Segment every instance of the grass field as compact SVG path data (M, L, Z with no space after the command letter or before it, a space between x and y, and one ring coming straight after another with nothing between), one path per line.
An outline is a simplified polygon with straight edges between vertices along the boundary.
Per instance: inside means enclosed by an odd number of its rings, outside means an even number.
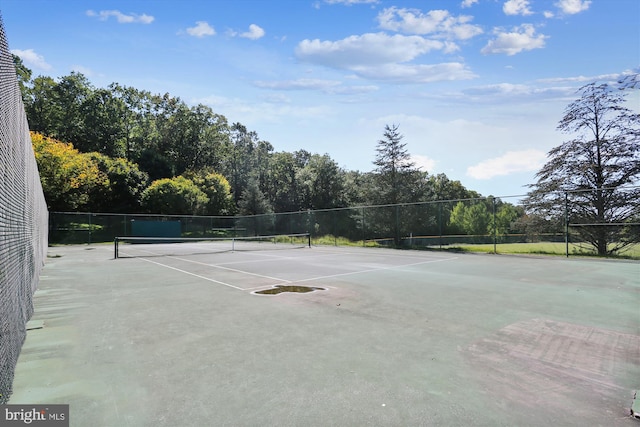
M563 242L537 242L535 243L500 243L495 246L496 253L506 254L532 254L558 256L566 256L566 244ZM449 250L467 252L490 253L494 252L494 244L476 244L456 243L441 246L420 246L414 247L414 249L443 250ZM364 246L362 241L352 241L343 237L338 237L327 235L312 238L312 245L349 246ZM569 256L597 256L594 250L590 245L569 243ZM640 260L640 243L627 248L622 252L615 255L611 258L632 259ZM382 246L389 247L376 241L368 240L364 245L368 247L377 247ZM384 241L391 241L391 238Z
M531 254L554 255L566 256L566 244L559 242L539 242L537 243L521 243L499 244L495 246L497 253L510 254ZM445 247L448 249L454 249L469 252L493 253L494 249L494 244L456 244ZM569 243L569 256L596 256L595 252L590 246L582 244L575 244ZM636 259L640 259L640 245L637 244L626 248L626 250L614 256L615 258Z

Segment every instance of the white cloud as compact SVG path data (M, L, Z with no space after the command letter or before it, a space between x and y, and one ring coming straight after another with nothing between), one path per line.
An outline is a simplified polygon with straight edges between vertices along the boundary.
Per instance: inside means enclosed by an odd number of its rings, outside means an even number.
M535 101L567 99L567 97L573 97L575 93L575 87L556 87L544 88L520 84L501 83L497 84L469 88L464 90L460 101L472 101L476 103L491 103L502 102L500 103L530 102Z
M555 16L553 12L551 11L544 11L543 14L545 18L550 19L554 17Z
M427 156L414 154L410 156L410 161L413 162L416 167L424 172L429 172L434 170L437 163L436 160L432 159Z
M611 81L615 81L623 77L628 74L633 72L629 70L621 73L605 74L586 76L559 77L555 78L538 79L537 82L548 84L547 83L557 84L555 83L575 83L590 82L600 80Z
M292 101L292 99L285 95L281 93L269 93L265 95L263 95L260 97L264 102L272 104L290 104Z
M259 81L253 82L257 87L276 90L315 90L332 94L355 94L372 92L378 90L378 86L366 85L345 86L341 81L333 80L311 79L297 79L295 80L269 81Z
M214 95L191 100L193 104L202 104L210 106L216 110L221 111L225 111L229 117L241 117L241 122L249 127L254 123L277 123L286 122L292 119L297 119L303 122L308 121L317 121L330 116L334 115L334 110L328 106L312 106L306 107L298 105L291 105L285 102L279 105L271 102L264 102L258 103L255 99L231 98Z
M400 62L408 62L423 54L436 50L443 49L447 46L443 42L435 40L429 40L419 36L388 35L384 33L368 33L361 35L354 35L338 41L303 40L296 48L295 53L299 59L310 62L338 68L345 68L350 69L356 66L367 66Z
M92 17L96 17L101 20L104 21L111 17L115 17L118 23L122 23L126 24L131 23L136 23L149 24L153 22L155 18L152 16L144 14L140 15L134 14L125 14L117 10L104 10L97 12L91 10L87 10L86 15Z
M431 10L425 14L416 9L410 9L391 7L381 11L377 17L380 28L387 30L415 34L431 34L437 37L453 38L462 40L471 38L482 33L481 27L469 23L474 17L464 15L455 17L445 10Z
M454 43L448 41L432 40L416 35L408 36L399 34L391 35L384 33L369 33L361 35L354 35L338 41L304 40L297 45L295 52L299 60L339 69L353 71L357 76L368 79L394 81L400 83L420 83L469 79L478 77L463 64L458 62L431 64L414 64L410 62L431 51L438 50L447 53L456 51L459 47Z
M71 70L72 68L72 71L80 73L88 77L92 77L94 75L93 71L89 68L81 65L72 65Z
M41 70L51 70L52 66L46 62L43 56L37 53L32 49L22 50L16 49L12 49L11 53L21 58L24 64L29 68L33 68Z
M356 4L375 4L379 3L379 0L324 0L325 3L330 4L342 4L350 6Z
M215 29L209 25L206 21L197 21L196 26L187 28L187 33L192 36L201 38L207 36L212 36L216 34Z
M247 32L242 33L238 36L245 38L252 39L250 40L255 40L259 39L265 35L265 31L262 28L255 24L251 24L249 27L249 31Z
M587 10L591 4L591 0L560 0L554 4L564 13L567 14L576 14Z
M545 47L545 40L549 37L542 34L536 34L533 25L529 24L524 24L515 28L510 32L503 32L499 30L494 31L498 38L489 41L485 47L480 52L484 54L497 54L502 53L511 56L524 51Z
M460 6L462 7L460 8L466 8L470 7L474 4L478 3L478 0L463 0Z
M325 89L338 86L342 83L336 80L308 79L299 79L295 80L273 81L268 82L266 81L255 81L256 86L263 88L285 90L290 90Z
M542 151L533 149L519 151L510 151L501 156L483 161L467 169L467 175L474 179L483 180L487 180L497 176L503 176L515 173L539 171L546 159L546 153Z
M393 81L400 83L430 83L440 81L468 80L478 77L474 73L469 70L464 64L454 62L450 63L445 63L429 65L397 64L385 64L377 66L358 66L352 67L352 70L362 77L370 79Z
M503 5L503 12L507 15L530 15L533 13L529 8L529 0L507 0Z

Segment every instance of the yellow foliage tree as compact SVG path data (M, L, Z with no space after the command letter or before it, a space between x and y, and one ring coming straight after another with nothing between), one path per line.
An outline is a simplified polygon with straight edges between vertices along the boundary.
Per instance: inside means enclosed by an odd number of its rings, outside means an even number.
M81 153L74 148L72 144L62 142L35 132L30 132L34 151L47 204L50 211L71 211L82 210L89 202L89 195L97 186L108 186L109 182L107 176L99 170L98 166L89 155Z

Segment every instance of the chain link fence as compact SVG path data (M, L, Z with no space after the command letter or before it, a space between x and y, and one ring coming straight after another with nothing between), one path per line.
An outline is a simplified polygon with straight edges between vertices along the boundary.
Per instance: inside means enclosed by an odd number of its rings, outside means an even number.
M131 236L133 221L180 221L182 237L235 237L303 233L310 233L315 244L407 247L412 248L436 248L443 249L469 244L488 244L549 241L558 242L564 241L562 225L546 224L542 229L539 224L534 230L530 225L515 218L501 228L494 225L499 222L499 209L493 210L498 199L481 199L451 200L398 205L368 206L232 217L220 216L193 216L58 212L50 213L50 241L54 244L72 244L110 242L117 236Z
M33 297L46 256L47 246L47 209L32 146L26 117L12 57L8 47L3 22L0 16L0 404L5 404L11 395L15 366L26 336L26 325L33 312Z
M638 242L638 225L631 221L615 222L609 216L596 225L580 216L580 207L584 199L573 193L558 193L556 209L543 216L528 214L519 204L524 196L496 197L456 200L446 200L406 204L356 207L232 217L218 216L189 216L53 212L50 216L50 242L60 244L111 242L118 236L132 236L132 223L136 221L176 221L180 223L181 237L242 237L285 234L310 233L314 244L376 246L417 249L468 250L499 253L506 252L580 254L599 254L588 238L588 231L593 232L593 226L607 228L610 250L621 242ZM639 212L638 202L628 197L631 211ZM636 245L624 245L633 249Z

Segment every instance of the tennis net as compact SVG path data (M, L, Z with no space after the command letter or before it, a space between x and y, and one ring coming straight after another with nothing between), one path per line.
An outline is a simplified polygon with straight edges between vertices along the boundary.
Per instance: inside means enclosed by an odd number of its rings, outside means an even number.
M198 238L170 237L147 237L119 236L114 239L114 258L158 257L165 256L180 256L240 251L257 251L304 248L311 246L310 233L301 234L274 235L266 236L244 237Z

